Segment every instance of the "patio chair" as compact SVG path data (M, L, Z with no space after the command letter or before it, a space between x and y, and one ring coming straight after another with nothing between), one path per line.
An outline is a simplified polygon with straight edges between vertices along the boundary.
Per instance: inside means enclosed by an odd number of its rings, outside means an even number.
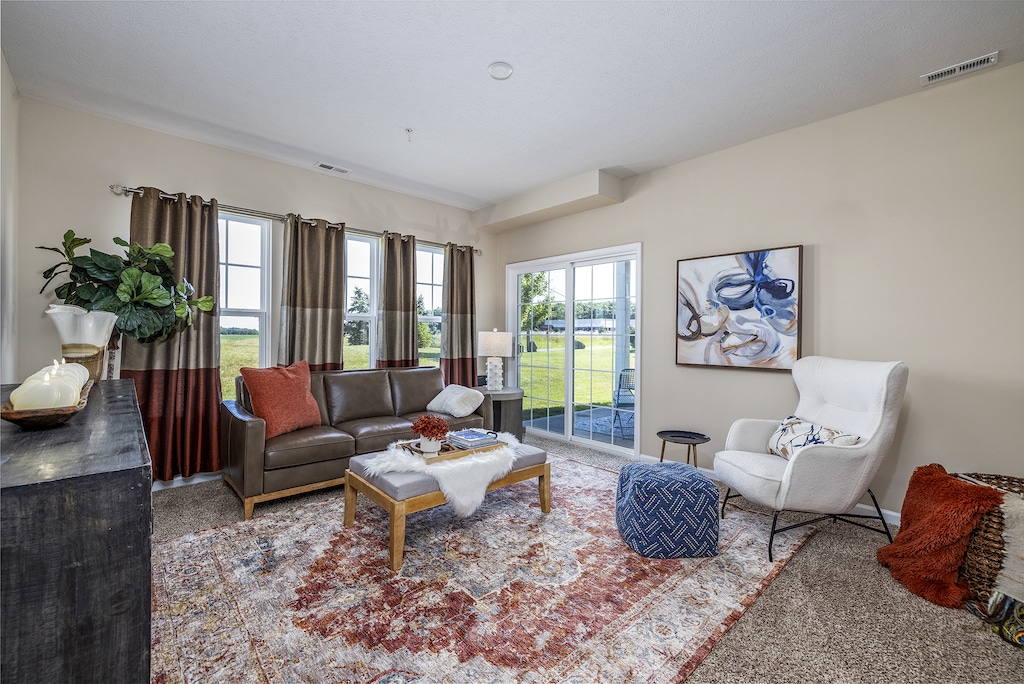
M635 395L635 369L627 368L620 371L617 389L613 393L613 431L615 422L618 422L620 434L626 438L625 429L627 424L631 431L634 425Z

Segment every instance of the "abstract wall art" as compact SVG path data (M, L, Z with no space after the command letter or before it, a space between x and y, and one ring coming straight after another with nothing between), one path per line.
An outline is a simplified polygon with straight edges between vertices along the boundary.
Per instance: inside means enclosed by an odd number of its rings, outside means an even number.
M802 261L802 246L785 247L677 260L677 319L676 364L789 371L800 355L800 312Z

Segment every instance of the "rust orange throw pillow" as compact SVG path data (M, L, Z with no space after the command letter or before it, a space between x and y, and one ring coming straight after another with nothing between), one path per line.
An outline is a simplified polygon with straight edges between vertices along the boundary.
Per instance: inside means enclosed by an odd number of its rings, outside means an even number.
M266 440L301 428L321 425L320 410L310 390L311 377L308 362L304 360L287 367L257 368L241 368L240 372L250 395L254 414L266 422Z
M912 474L901 512L901 525L893 543L878 549L875 555L881 564L889 567L893 577L913 593L939 605L952 608L962 608L969 591L968 585L958 578L959 569L964 559L970 537L983 513L1002 502L1002 493L995 489L966 482L949 475L940 464L917 467Z

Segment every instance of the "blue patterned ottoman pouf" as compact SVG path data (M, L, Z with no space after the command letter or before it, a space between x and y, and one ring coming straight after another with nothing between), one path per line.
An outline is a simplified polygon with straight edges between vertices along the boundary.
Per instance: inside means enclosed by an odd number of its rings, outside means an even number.
M717 486L693 466L681 463L630 463L621 468L616 497L616 522L621 535L628 546L641 555L652 558L706 557L718 554L718 521L717 508L719 493Z

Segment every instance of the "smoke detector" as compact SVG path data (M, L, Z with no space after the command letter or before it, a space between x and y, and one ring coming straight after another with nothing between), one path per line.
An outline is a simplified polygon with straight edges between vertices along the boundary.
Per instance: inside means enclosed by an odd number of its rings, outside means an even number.
M349 169L331 164L320 161L317 161L314 168L343 176L347 176L351 173L351 169Z
M997 51L978 58L970 60L939 70L919 76L922 87L931 85L975 72L982 69L992 67L997 63L999 51Z

